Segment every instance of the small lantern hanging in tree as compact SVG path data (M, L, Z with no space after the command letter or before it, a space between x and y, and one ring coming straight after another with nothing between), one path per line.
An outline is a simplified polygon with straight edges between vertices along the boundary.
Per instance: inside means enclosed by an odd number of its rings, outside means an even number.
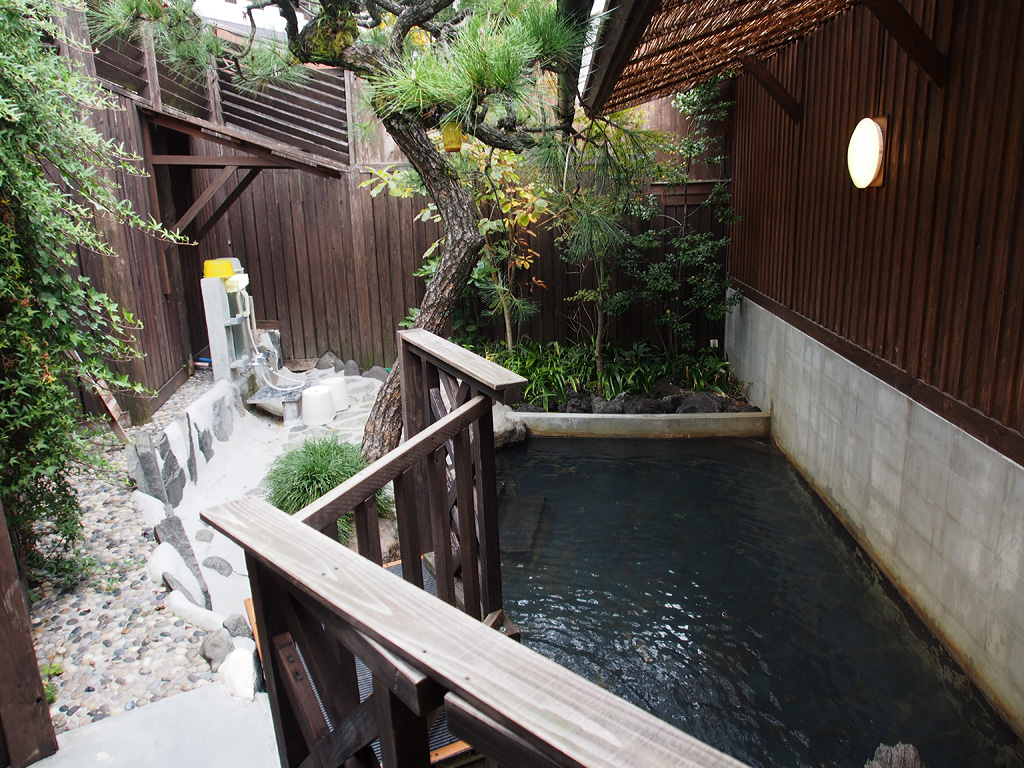
M463 140L463 135L461 125L457 122L446 122L441 125L441 135L445 150L450 153L461 151Z

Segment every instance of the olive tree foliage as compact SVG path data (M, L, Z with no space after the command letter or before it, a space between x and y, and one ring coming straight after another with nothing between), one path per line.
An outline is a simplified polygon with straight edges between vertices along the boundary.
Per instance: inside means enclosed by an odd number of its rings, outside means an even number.
M106 380L110 385L142 391L109 368L110 363L136 355L131 342L135 319L77 272L75 246L114 258L94 226L99 216L167 236L154 223L141 221L119 194L114 172L140 173L133 157L83 122L89 111L112 107L103 92L58 49L70 44L57 22L64 10L44 0L0 0L0 496L21 570L75 580L83 566L75 551L83 533L79 505L71 477L81 466L99 463L73 390L84 376Z
M95 27L103 32L131 35L149 30L161 55L170 62L203 66L217 59L257 86L261 78L276 76L300 62L346 68L371 83L371 108L414 168L437 207L444 233L437 267L413 325L441 334L479 258L484 239L478 228L479 214L471 192L461 183L453 165L435 145L429 132L445 123L458 123L464 132L492 147L521 153L551 133L568 129L571 118L558 114L538 98L537 81L549 72L569 83L575 77L586 36L586 25L566 19L552 0L370 0L259 0L250 7L277 7L286 22L287 52L268 53L253 41L238 50L229 48L192 16L187 0L115 0L100 4ZM364 434L364 453L373 460L397 445L401 435L401 407L397 364L376 400Z

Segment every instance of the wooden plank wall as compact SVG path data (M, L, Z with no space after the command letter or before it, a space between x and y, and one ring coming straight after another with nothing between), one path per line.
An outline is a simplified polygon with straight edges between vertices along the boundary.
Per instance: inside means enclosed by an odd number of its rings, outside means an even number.
M96 288L104 291L137 317L142 325L135 333L138 348L145 356L117 367L155 393L182 371L189 355L181 294L180 277L171 269L165 282L162 264L162 244L154 238L111 221L98 220L98 225L117 254L115 259L79 249L79 267ZM120 108L97 113L92 122L104 135L136 152L142 151L142 123L134 102L124 95L112 94ZM148 178L128 175L118 172L117 178L136 211L144 218L160 216L151 192ZM147 404L141 402L128 404L134 423L146 419ZM172 388L161 395L170 395Z
M1016 245L1024 211L1021 120L1024 116L1024 7L1016 0L945 3L934 0L903 0L903 4L947 57L949 73L945 87L935 86L862 5L858 6L767 62L771 70L804 105L804 122L795 126L749 75L739 78L736 114L734 199L742 220L733 230L731 273L762 297L762 302L828 341L861 364L990 443L1023 458L1024 402L1024 266ZM883 187L856 191L847 175L845 160L848 138L862 116L888 116L888 146Z
M424 205L424 200L398 199L382 194L374 198L357 186L371 175L356 169L339 179L327 179L292 170L264 170L197 248L188 249L183 267L189 302L189 323L194 333L205 336L205 322L197 293L203 259L237 257L251 277L250 290L259 320L280 324L284 357L290 360L315 359L329 349L344 359L355 359L363 368L375 364L390 365L395 358L395 332L410 307L418 305L425 289L422 279L412 277L424 251L439 235L437 225L413 221ZM196 170L196 187L206 183L213 172ZM200 151L215 154L222 150L209 145ZM213 200L210 209L221 201L223 193ZM199 349L194 335L193 348Z
M329 349L344 359L352 358L365 367L373 364L390 365L395 356L394 333L410 307L417 306L425 289L423 279L412 277L426 248L440 235L435 224L414 221L426 200L400 200L383 193L374 198L358 184L373 177L360 165L339 180L323 179L296 171L265 170L198 247L184 250L183 267L194 353L206 345L205 323L198 288L203 259L234 256L240 260L249 274L258 320L280 324L284 356L290 360L313 360ZM578 329L564 300L592 279L559 260L554 232L537 227L533 247L541 254L529 274L543 281L548 289L535 289L533 295L541 302L541 311L521 328L522 334L539 342L576 339ZM722 235L724 229L706 209L696 210L711 185L696 185L688 199L659 190L666 221L690 215L692 220ZM610 322L609 339L622 344L653 337L651 309L640 308ZM384 136L377 140L358 139L355 143L356 159L378 167L396 159ZM679 129L683 119L664 101L651 107L651 125L660 129ZM700 345L722 336L720 324L710 328L702 324L696 328ZM217 171L194 170L193 188L202 190ZM199 154L217 154L227 150L210 145L194 148ZM219 194L197 219L201 223L226 194Z

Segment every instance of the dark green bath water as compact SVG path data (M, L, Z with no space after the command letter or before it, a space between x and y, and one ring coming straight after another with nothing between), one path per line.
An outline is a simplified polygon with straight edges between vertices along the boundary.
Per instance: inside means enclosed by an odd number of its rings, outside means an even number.
M982 700L945 652L874 569L771 443L746 440L655 441L530 439L526 445L498 453L505 608L523 632L523 643L678 727L753 766L834 766L860 768L880 743L916 745L927 768L1024 766L1024 746Z

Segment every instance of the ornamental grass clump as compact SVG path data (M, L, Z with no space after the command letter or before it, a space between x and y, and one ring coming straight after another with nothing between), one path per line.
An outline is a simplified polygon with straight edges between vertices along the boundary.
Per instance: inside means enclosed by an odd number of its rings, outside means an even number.
M367 464L358 446L340 441L334 437L308 438L302 445L279 456L273 463L264 481L267 489L267 501L288 514L294 514L365 468ZM377 510L380 517L388 517L393 509L393 500L387 489L383 488L376 493ZM338 522L339 541L346 543L353 533L352 512L347 512Z

